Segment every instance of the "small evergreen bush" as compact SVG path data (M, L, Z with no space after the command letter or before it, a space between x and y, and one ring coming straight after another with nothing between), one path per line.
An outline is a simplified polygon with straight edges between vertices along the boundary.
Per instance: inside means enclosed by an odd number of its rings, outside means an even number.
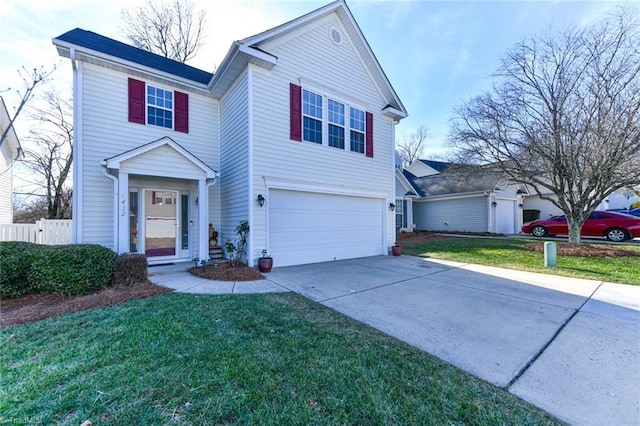
M147 281L148 262L145 254L127 253L118 256L115 261L114 268L114 274L112 282L115 285L124 285L129 286L139 282Z
M113 276L114 262L117 255L111 250L100 245L84 244L77 245L49 246L35 254L33 263L27 275L30 284L39 292L67 296L85 294L101 289L110 284Z
M26 242L20 242L10 241L8 242L0 242L0 297L5 298L15 298L35 291L36 290L29 282L27 276L34 260L35 253L45 249L47 246Z

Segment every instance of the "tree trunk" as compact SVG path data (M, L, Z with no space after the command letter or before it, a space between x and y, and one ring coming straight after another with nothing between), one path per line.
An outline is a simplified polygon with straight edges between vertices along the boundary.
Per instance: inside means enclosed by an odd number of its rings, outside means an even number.
M569 243L572 245L581 245L581 239L580 234L583 223L579 221L575 220L570 220L567 217L569 236Z

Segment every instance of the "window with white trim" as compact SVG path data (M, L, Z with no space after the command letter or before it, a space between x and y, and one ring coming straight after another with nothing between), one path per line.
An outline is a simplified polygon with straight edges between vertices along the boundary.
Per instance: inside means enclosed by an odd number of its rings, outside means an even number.
M291 140L300 142L305 141L346 151L360 153L370 158L374 158L374 114L359 107L351 105L344 100L340 101L334 96L321 94L293 83L289 83L289 90L290 109L289 114L289 136ZM176 97L176 108L179 102Z
M350 110L350 150L355 152L364 153L365 151L365 112L355 108L351 107Z
M320 144L322 144L322 123L323 113L322 96L305 89L303 92L303 140Z
M173 128L173 92L149 85L147 85L147 122L151 125L155 125L171 129Z
M331 99L328 99L328 145L335 148L344 149L345 145L345 105Z

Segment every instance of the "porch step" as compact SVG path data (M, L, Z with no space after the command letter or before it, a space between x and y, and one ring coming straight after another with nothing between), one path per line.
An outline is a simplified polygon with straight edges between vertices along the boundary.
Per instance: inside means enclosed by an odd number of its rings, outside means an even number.
M216 247L214 248L210 248L209 252L209 256L210 260L222 260L223 258L223 251L221 247Z

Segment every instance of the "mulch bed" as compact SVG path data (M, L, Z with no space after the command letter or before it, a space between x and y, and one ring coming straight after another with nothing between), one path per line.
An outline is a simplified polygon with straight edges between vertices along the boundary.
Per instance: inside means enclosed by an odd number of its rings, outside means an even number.
M234 267L227 263L219 263L216 268L213 264L206 264L203 270L203 266L196 267L192 267L189 271L196 276L212 280L225 281L252 281L265 279L263 275L255 269L244 264Z
M446 234L450 234L453 236L457 235L474 236L505 237L505 234L500 234L485 232L478 233L468 232L454 232L440 231L436 232L428 231L418 231L414 232L400 233L397 237L398 244L415 244L431 240L449 238Z
M106 306L119 304L130 300L143 298L173 291L169 288L157 285L149 281L145 281L128 286L116 286L108 287L98 292L89 295L66 297L48 294L30 294L14 299L3 299L0 304L0 328L38 321L47 318L80 311Z
M557 246L557 254L567 256L592 257L604 258L619 257L630 257L628 256L640 257L640 252L622 247L608 245L586 244L582 244L578 246L574 246L566 243L559 243ZM538 252L544 252L544 242L538 243L529 243L525 245L527 249Z

